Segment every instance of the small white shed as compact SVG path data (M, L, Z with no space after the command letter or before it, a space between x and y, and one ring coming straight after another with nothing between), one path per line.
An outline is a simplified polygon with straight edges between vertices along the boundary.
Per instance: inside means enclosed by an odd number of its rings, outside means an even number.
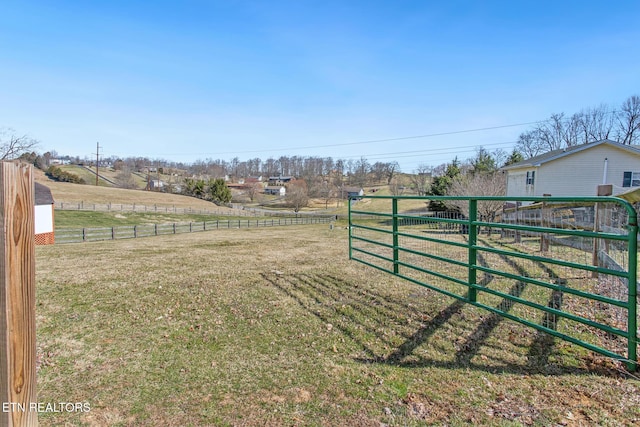
M35 184L35 245L45 245L54 244L54 201L50 189L44 185L37 182Z

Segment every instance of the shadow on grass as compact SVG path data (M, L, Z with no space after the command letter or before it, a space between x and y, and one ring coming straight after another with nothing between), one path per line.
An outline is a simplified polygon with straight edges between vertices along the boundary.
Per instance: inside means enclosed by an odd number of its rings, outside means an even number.
M599 371L580 367L540 363L541 358L546 361L553 352L553 341L538 334L531 343L526 363L520 364L502 360L498 354L492 359L474 357L482 347L488 345L487 340L503 318L493 313L481 317L479 321L469 320L464 321L478 324L469 335L455 324L460 323L466 303L461 300L455 300L450 305L443 307L442 301L446 298L436 292L421 288L417 295L421 301L415 301L416 293L409 297L399 297L374 289L355 286L346 279L329 274L296 274L291 276L277 273L262 273L264 280L294 300L302 308L339 332L359 348L358 354L351 357L361 363L384 364L409 368L434 367L450 369L470 369L495 373L519 373L553 375L580 374L620 375L621 373L603 369ZM425 355L425 351L415 352L421 346L436 348L442 347L444 338L435 335L444 328L458 329L467 336L449 361L446 354L436 357ZM524 282L516 282L509 293L518 296L524 289ZM514 303L505 298L499 305L507 312ZM550 326L556 319L546 319L546 326ZM531 355L537 355L535 363L531 363ZM560 303L554 296L554 305Z
M551 335L540 330L536 330L536 335L529 348L528 361L530 368L547 365L552 354L556 339ZM552 330L557 330L559 318L555 314L544 312L540 323L542 326ZM547 305L550 308L558 310L562 309L563 297L563 292L556 290L552 290ZM504 255L500 255L501 259L517 271L520 276L529 276L528 272L519 264L512 259ZM562 280L554 270L542 262L534 261L534 264L543 270L550 278L559 283ZM496 247L484 239L479 239L486 247ZM485 266L486 264L479 255L479 259Z

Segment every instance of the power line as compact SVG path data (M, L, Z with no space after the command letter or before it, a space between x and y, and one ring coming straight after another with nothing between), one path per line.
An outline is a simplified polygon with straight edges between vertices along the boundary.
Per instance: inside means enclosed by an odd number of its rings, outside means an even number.
M454 149L450 147L408 151L373 154L368 154L364 157L368 159L395 157L412 157L417 154L428 155L432 154L437 155L451 154L462 153L472 151L468 149L477 149L480 147L509 146L518 142L516 141L510 141L506 142L470 145L464 146L459 146ZM343 158L357 158L362 156L346 156Z
M369 144L384 142L390 142L414 139L428 138L468 133L478 132L538 124L549 120L538 121L487 127L427 134L391 138L342 143L280 148L274 148L255 150L243 150L224 152L215 152L187 153L183 152L179 153L161 153L155 155L159 156L209 156L232 155L256 153L291 151L306 150L308 149L342 147Z

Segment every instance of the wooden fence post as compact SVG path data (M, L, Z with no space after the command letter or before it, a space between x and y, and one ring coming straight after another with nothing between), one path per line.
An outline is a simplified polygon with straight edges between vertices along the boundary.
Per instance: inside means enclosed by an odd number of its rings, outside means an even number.
M31 165L0 162L0 220L4 229L0 233L0 332L0 403L2 407L0 414L0 425L27 426L37 425L36 366L35 281L35 229L34 206L34 183Z

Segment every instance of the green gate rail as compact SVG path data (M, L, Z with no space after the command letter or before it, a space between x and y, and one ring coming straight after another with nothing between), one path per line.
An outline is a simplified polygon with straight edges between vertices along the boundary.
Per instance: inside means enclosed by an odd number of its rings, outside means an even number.
M638 349L637 274L637 256L638 228L636 211L627 201L613 197L564 198L560 197L458 197L364 196L349 201L349 255L350 259L468 303L609 357L625 362L628 370L636 370ZM426 205L431 199L458 206L455 214L445 215L428 211ZM486 207L497 204L502 208L492 210Z

